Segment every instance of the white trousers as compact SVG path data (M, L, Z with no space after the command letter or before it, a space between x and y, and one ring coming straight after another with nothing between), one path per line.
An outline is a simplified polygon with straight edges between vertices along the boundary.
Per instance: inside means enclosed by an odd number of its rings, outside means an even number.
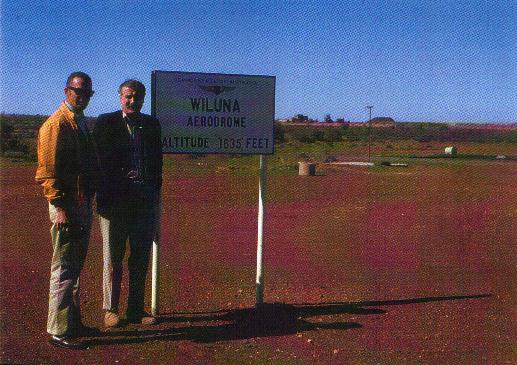
M52 335L64 335L73 332L81 322L80 311L80 291L79 278L87 252L90 234L92 215L91 202L89 198L80 208L66 213L70 223L68 232L58 230L55 222L56 218L56 208L49 203L49 214L52 225L50 230L53 249L50 274L49 305L47 328L47 332Z

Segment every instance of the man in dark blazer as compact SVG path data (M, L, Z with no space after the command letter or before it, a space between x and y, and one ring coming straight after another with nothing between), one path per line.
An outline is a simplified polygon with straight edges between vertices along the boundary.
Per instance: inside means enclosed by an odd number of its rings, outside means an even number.
M101 171L97 195L97 211L100 217L101 232L103 240L103 309L105 310L104 323L107 328L120 326L119 303L120 291L123 271L122 266L127 240L130 248L130 254L128 259L129 287L126 317L129 323L155 324L156 319L144 311L145 281L152 242L156 232L162 174L161 129L158 119L140 112L145 99L145 86L137 80L127 80L119 86L121 111L99 115L93 133Z

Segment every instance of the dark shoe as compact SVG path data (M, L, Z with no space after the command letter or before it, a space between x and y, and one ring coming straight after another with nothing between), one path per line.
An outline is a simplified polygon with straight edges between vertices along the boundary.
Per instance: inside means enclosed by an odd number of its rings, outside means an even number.
M127 321L130 323L135 323L145 325L155 325L157 322L157 318L148 313L144 312L139 316L127 316Z
M61 348L78 350L87 348L86 347L86 345L82 342L76 338L75 338L68 336L57 336L53 335L49 340L49 344L53 346Z
M91 337L100 336L102 332L98 329L99 328L86 326L84 324L80 323L80 324L76 330L75 329L75 334L80 337Z

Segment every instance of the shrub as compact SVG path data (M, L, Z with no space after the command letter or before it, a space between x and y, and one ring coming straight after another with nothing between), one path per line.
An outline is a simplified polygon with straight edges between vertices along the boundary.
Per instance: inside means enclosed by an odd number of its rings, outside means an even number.
M284 126L283 126L278 122L274 122L274 139L276 143L282 143L286 141L286 135L285 137L286 131Z
M313 143L321 139L322 132L318 130L315 128L295 128L290 131L290 135L291 139L304 143Z
M328 128L324 128L322 135L322 140L326 142L337 142L341 141L342 137L342 133L340 129L331 127L333 128L326 127Z

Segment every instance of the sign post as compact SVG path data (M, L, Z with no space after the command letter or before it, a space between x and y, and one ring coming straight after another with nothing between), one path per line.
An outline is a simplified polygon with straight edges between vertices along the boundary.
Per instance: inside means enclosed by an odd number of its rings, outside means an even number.
M152 264L151 287L152 291L151 306L151 312L153 316L159 315L159 280L160 276L159 271L159 254L161 234L161 194L158 198L158 202L156 207L154 218L155 231L155 235L152 246Z
M263 262L263 238L264 216L265 208L266 186L266 172L267 174L266 156L260 154L260 166L259 189L258 215L257 254L256 283L256 306L263 304L264 283Z
M256 305L263 304L264 279L263 274L263 238L266 190L266 155L274 153L274 139L273 132L275 105L275 89L276 77L270 76L199 73L169 71L152 71L152 114L160 121L162 128L162 152L184 154L260 154L259 202L258 225L256 296ZM157 240L153 245L152 286L152 309L154 314L159 312L159 234Z

